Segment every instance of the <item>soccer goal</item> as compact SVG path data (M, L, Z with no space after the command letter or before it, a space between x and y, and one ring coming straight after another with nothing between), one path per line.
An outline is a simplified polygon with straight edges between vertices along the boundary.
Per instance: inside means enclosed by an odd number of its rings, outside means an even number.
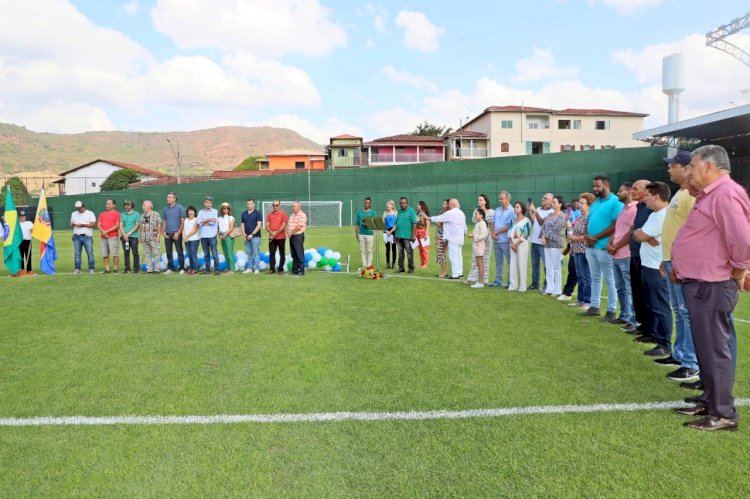
M307 226L318 226L341 227L342 215L342 201L300 201L301 210L307 215ZM268 213L272 211L272 202L265 200L262 204L263 219L265 220ZM291 214L291 209L292 201L281 201L281 207L288 215Z

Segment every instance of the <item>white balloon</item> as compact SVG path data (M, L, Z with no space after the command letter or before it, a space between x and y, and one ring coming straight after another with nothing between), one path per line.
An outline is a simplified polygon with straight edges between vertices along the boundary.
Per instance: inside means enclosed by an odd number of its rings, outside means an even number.
M245 268L245 264L246 263L237 261L239 262L235 263L235 267L237 271L243 271Z
M316 262L312 260L309 262L308 263L308 268L312 269L316 268Z
M266 270L268 268L268 264L262 261L260 261L259 264L259 269L262 270Z
M312 261L317 263L317 262L321 260L322 256L316 252L313 256L313 260Z
M334 252L333 258L338 261L341 260L341 253L339 252Z
M225 262L226 260L225 256L223 254L219 254L218 258L220 263Z
M325 271L331 271L332 269L333 268L329 265L325 265L324 268Z
M159 268L162 272L163 271L167 269L167 265L166 261L160 261L159 264Z
M160 257L160 261L165 262L167 261L167 258L166 253L162 253Z
M334 253L333 251L329 249L330 250L326 250L324 256L325 258L329 259L333 257Z

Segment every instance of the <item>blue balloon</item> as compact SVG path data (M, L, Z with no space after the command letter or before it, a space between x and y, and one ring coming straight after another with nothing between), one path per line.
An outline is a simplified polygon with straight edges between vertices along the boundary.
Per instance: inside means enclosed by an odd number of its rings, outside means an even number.
M227 270L228 266L228 263L225 261L221 262L220 262L219 266L219 270L222 271Z
M148 268L146 263L143 263L141 266L141 271L146 272Z
M233 256L233 261L236 263L238 259L237 255L235 253Z
M304 260L306 264L310 262L312 259L312 254L308 253L305 253L304 256Z
M333 272L340 272L341 270L341 265L342 264L338 263L332 268Z
M322 256L324 256L325 252L326 252L326 248L322 246L317 249L318 253Z
M264 263L268 263L270 262L270 258L269 254L264 252L260 254L260 260L264 262Z

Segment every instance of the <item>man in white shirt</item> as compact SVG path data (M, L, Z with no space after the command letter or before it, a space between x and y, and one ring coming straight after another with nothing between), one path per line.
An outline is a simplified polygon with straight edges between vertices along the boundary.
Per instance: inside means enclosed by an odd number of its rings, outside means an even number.
M541 199L541 208L536 208L533 203L529 202L528 205L529 218L533 223L532 231L529 240L531 244L531 252L532 280L531 284L527 289L531 290L533 289L543 290L546 286L546 278L541 289L540 288L540 262L543 268L545 264L544 259L544 247L542 240L541 225L546 217L553 212L551 206L551 202L554 197L552 193L546 193Z
M27 221L27 216L25 211L21 210L18 213L20 226L22 231L23 239L19 247L22 260L21 269L25 269L29 274L32 270L31 261L32 230L33 228L33 222Z
M463 271L462 248L467 230L466 217L460 207L458 200L454 198L449 201L449 210L440 215L430 217L431 221L437 223L443 223L443 239L448 242L449 258L451 266L451 277L448 279L459 279L463 277Z
M668 287L666 277L661 275L660 268L663 257L663 252L661 243L664 220L666 215L671 193L668 185L662 182L652 182L646 186L646 194L644 200L652 212L646 222L641 229L637 229L633 234L634 239L640 243L641 273L644 286L644 297L649 313L650 324L646 324L642 327L656 339L657 347L644 352L646 355L661 357L671 355L672 324L673 320Z
M85 204L81 201L76 201L74 205L76 209L71 215L71 219L70 224L73 229L73 239L75 255L74 260L74 274L81 274L81 251L82 247L86 250L88 262L88 268L89 274L95 274L95 261L93 251L93 228L97 222L95 215L91 211L87 210Z

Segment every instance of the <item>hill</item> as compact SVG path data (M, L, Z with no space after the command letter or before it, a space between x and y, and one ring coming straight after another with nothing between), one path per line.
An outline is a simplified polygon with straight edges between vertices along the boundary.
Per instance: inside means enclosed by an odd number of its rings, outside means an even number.
M232 169L248 156L261 155L280 150L295 148L310 148L323 150L321 146L289 129L266 127L223 127L187 132L91 132L76 134L61 134L39 133L15 125L0 123L0 170L5 174L56 174L99 158L132 163L162 171L174 171L175 163L167 138L176 146L179 142L183 174L209 174L213 171Z

